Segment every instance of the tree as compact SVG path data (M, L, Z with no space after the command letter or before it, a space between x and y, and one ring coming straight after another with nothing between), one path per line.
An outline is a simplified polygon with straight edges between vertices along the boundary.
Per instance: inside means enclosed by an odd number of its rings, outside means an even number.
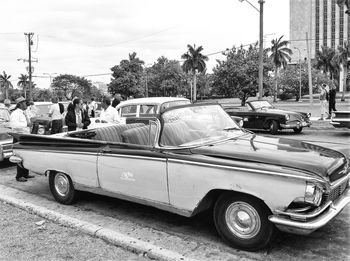
M91 88L92 86L91 81L88 80L83 77L75 76L76 75L63 74L65 75L60 75L54 78L52 83L51 86L54 93L58 96L60 100L64 97L64 98L69 100L76 96L79 97L83 98L87 98L91 96Z
M316 62L315 67L318 69L322 70L324 74L329 74L331 79L333 79L335 75L337 68L336 69L337 65L334 61L335 52L332 48L325 46L321 46L321 51L319 50L316 51Z
M284 68L287 66L287 62L291 60L292 50L286 46L290 43L287 41L282 41L283 36L282 36L278 39L273 39L271 42L272 46L266 50L269 52L271 52L270 57L275 67L275 76L274 74L275 80L274 101L275 103L276 101L278 89L277 84L278 74L280 67Z
M285 70L281 71L281 74L279 80L279 88L281 91L280 98L281 100L290 99L295 97L297 101L301 98L299 96L300 82L300 78L295 76L299 74L299 70L300 70L299 66L288 66ZM329 77L323 73L318 70L319 69L312 68L312 82L316 84L313 87L313 93L318 92L318 86L323 83L329 83ZM301 96L309 93L308 71L306 63L302 63L301 74Z
M32 95L33 101L50 101L50 100L52 97L52 91L50 89L46 89L34 88L32 90Z
M189 50L180 57L185 60L182 66L183 69L186 73L191 72L193 75L193 93L194 101L196 101L197 94L196 87L196 76L197 72L201 72L205 71L206 67L206 65L205 61L209 61L209 58L201 53L203 51L203 47L199 46L197 49L195 45L192 48L192 46L188 44L187 46Z
M350 2L350 0L337 0L337 3L339 7L342 6L346 5L345 6L347 7L347 11L344 12L347 13L349 16L350 12L349 14Z
M7 75L5 71L4 70L2 76L0 73L0 84L1 90L2 88L5 92L5 98L8 99L8 90L11 88L13 88L13 86L9 79L11 78L11 75Z
M29 77L27 75L23 74L20 74L22 75L18 78L19 80L17 84L17 86L21 87L23 91L24 94L24 98L27 98L26 94L27 86L29 86Z
M164 56L157 58L157 62L150 67L145 69L144 78L147 72L148 91L150 96L167 96L186 95L187 92L186 87L185 75L182 70L179 61L173 60L169 60Z
M346 41L345 40L342 46L338 46L338 50L337 51L334 59L336 63L340 65L343 70L343 90L341 100L344 101L345 99L345 92L347 88L347 71L349 64L348 58L350 57L350 47L348 42Z
M244 106L248 97L255 96L258 90L259 54L258 43L249 46L247 50L242 47L238 48L234 47L223 54L227 57L225 61L218 61L218 65L213 69L211 94L226 97L237 97L241 99L241 105ZM265 51L264 53L264 69L263 73L264 77L264 90L267 90L268 79L270 78L268 73L272 68L272 64Z
M122 60L119 65L117 65L111 68L112 73L112 77L111 81L108 85L108 92L113 95L118 93L123 95L127 97L131 96L140 96L144 93L143 88L141 82L143 71L142 64L143 66L144 62L135 56L138 55L134 52L131 54L129 54L129 59Z

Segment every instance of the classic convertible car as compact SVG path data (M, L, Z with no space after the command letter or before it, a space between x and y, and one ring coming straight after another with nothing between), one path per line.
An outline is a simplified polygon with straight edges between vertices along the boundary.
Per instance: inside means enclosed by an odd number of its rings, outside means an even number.
M252 129L250 130L259 129L269 130L271 134L277 134L278 131L284 129L293 129L295 133L301 133L304 126L305 127L310 127L311 123L310 118L311 114L309 113L289 111L274 108L268 101L261 100L261 101L255 100L257 101L251 101L246 103L246 106L238 106L224 107L227 113L232 116L238 116L243 118L243 128Z
M57 136L13 134L18 141L14 146L14 155L10 160L35 173L47 175L50 189L55 199L62 204L72 204L76 199L79 191L87 191L137 202L189 217L193 216L207 209L212 210L215 227L221 237L234 247L252 251L263 248L272 242L277 229L298 234L308 234L323 226L338 214L350 201L350 192L349 183L350 171L348 157L341 152L300 141L255 135L240 128L218 104L195 104L172 107L165 110L157 117L152 117L142 123L122 124L102 128L71 132Z

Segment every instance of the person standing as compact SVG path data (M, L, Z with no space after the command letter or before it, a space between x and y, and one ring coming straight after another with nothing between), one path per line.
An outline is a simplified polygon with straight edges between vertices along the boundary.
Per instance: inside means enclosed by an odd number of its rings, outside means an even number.
M57 97L53 97L51 100L53 104L51 106L49 112L49 117L53 118L52 119L51 128L51 134L60 133L62 132L63 124L63 116L64 108L62 112L62 110L59 104L58 103L58 99Z
M331 82L328 98L329 96L329 109L328 113L329 111L329 117L328 115L327 119L330 119L332 114L332 111L336 111L335 104L336 106L336 87L333 81L332 80L332 84Z
M97 104L92 96L91 101L89 105L90 117L94 118L95 117L95 113L97 108Z
M104 97L101 104L102 108L100 119L102 122L115 123L120 123L120 121L117 117L116 110L113 106L112 108L111 102L109 98L105 97L105 99Z
M83 110L83 103L81 99L79 98L75 98L72 103L72 105L68 111L65 118L66 125L68 126L68 131L71 131L83 129L87 129L87 127L91 124L87 111Z
M5 99L3 105L1 102L0 105L0 109L1 107L0 114L0 120L4 120L5 122L9 122L10 120L10 110L9 110L11 103L9 99Z
M18 131L26 133L29 133L29 128L32 124L27 119L27 115L26 117L25 112L27 108L26 101L23 97L20 97L16 99L16 109L11 113L10 118L10 127ZM34 178L34 176L33 175L29 175L29 171L26 169L17 164L17 170L16 181L21 182L26 182L28 178ZM17 140L14 139L14 144Z
M326 88L326 84L323 83L320 88L320 112L321 116L319 120L324 120L326 115L327 114L328 114L327 94Z

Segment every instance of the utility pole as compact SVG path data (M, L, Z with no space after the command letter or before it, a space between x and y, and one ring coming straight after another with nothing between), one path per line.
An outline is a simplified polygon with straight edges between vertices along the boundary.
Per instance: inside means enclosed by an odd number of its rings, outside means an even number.
M33 45L32 38L34 34L35 33L29 32L31 33L24 33L25 37L27 37L28 47L29 57L28 55L29 70L28 68L29 78L29 99L32 99L32 91L31 93L32 87L32 76L31 55L31 45Z
M310 105L311 106L313 106L313 95L312 84L312 80L311 63L310 47L309 44L308 34L306 31L306 41L307 49L308 71L309 87Z
M259 90L259 94L258 99L261 100L262 100L263 90L263 8L264 0L259 0L260 7L259 14L260 12L260 17L259 28L260 26L259 33Z

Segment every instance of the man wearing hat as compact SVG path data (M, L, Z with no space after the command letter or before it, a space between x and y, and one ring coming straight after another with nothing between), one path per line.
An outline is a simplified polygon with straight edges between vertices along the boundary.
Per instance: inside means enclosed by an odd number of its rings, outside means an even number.
M11 113L10 118L10 125L13 129L18 130L21 132L29 133L29 128L31 124L27 119L26 114L25 116L25 111L27 107L26 104L26 100L22 97L20 97L16 99L16 109ZM29 171L18 165L17 166L17 171L16 180L20 182L24 182L27 181L27 178L34 178L34 176L30 175L29 176ZM13 141L16 142L16 140Z

